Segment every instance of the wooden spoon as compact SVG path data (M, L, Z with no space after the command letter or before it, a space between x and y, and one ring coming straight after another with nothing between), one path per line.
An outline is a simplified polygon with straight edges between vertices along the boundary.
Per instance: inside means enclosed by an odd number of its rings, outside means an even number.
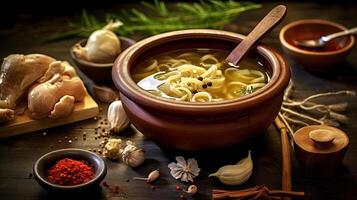
M228 56L222 64L228 67L232 67L239 68L238 64L243 58L255 45L263 36L272 30L274 26L278 24L282 20L286 13L286 7L283 5L279 5L273 9L262 19L248 36L240 42L237 46ZM158 91L158 87L165 83L167 80L159 80L154 77L163 72L158 72L141 80L137 83L139 87L145 90Z
M240 67L237 65L244 57L255 45L261 38L272 30L284 17L286 13L286 7L283 5L278 5L269 12L256 26L249 34L246 38L241 41L234 50L230 53L226 59L226 63L230 65L229 66L237 68Z

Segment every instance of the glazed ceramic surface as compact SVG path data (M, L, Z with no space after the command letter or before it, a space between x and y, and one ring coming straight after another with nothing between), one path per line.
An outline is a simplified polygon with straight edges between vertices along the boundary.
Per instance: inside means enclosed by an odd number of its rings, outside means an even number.
M279 37L283 48L284 52L289 56L296 62L304 66L307 70L314 71L322 71L328 69L333 66L341 62L346 58L354 44L355 40L352 35L348 36L341 37L330 41L325 48L321 49L317 48L313 49L304 48L296 45L296 41L299 41L311 39L316 39L322 36L341 31L347 29L343 26L329 21L324 20L312 19L306 19L293 22L285 26L281 29Z
M199 150L223 147L238 144L261 133L272 123L280 109L284 90L290 80L290 73L289 66L278 53L264 45L259 45L252 53L257 54L265 65L271 77L270 82L262 89L252 94L233 100L228 100L219 102L201 103L182 102L158 97L147 92L138 87L131 77L131 69L136 66L142 61L154 55L171 50L199 48L219 49L231 51L244 37L243 35L222 31L214 30L196 29L170 32L154 36L141 41L129 48L119 56L114 64L112 74L114 83L121 93L121 99L128 117L138 130L161 145L166 147L184 150Z

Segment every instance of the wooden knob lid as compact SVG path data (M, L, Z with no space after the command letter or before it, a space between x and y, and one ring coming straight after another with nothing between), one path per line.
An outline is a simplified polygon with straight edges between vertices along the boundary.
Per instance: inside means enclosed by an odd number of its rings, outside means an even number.
M295 144L304 150L311 153L323 153L325 154L338 152L347 147L349 143L349 139L346 133L345 133L339 129L330 126L322 125L313 125L311 126L307 126L300 129L294 134L294 138Z

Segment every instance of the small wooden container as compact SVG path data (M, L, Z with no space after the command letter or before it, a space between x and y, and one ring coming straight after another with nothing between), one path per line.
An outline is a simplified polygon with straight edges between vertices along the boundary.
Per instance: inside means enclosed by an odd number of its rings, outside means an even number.
M312 177L326 177L333 176L338 168L341 164L349 143L349 139L346 133L336 128L324 125L313 125L311 126L307 126L300 129L294 134L294 141L295 153L300 166L305 176Z

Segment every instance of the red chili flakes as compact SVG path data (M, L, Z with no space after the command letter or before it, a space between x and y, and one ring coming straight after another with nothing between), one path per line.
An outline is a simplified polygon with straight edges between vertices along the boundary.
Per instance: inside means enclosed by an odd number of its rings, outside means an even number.
M95 175L94 169L85 161L80 161L68 158L65 158L60 160L47 171L47 179L52 183L62 185L74 185L81 184L87 182L92 179Z

